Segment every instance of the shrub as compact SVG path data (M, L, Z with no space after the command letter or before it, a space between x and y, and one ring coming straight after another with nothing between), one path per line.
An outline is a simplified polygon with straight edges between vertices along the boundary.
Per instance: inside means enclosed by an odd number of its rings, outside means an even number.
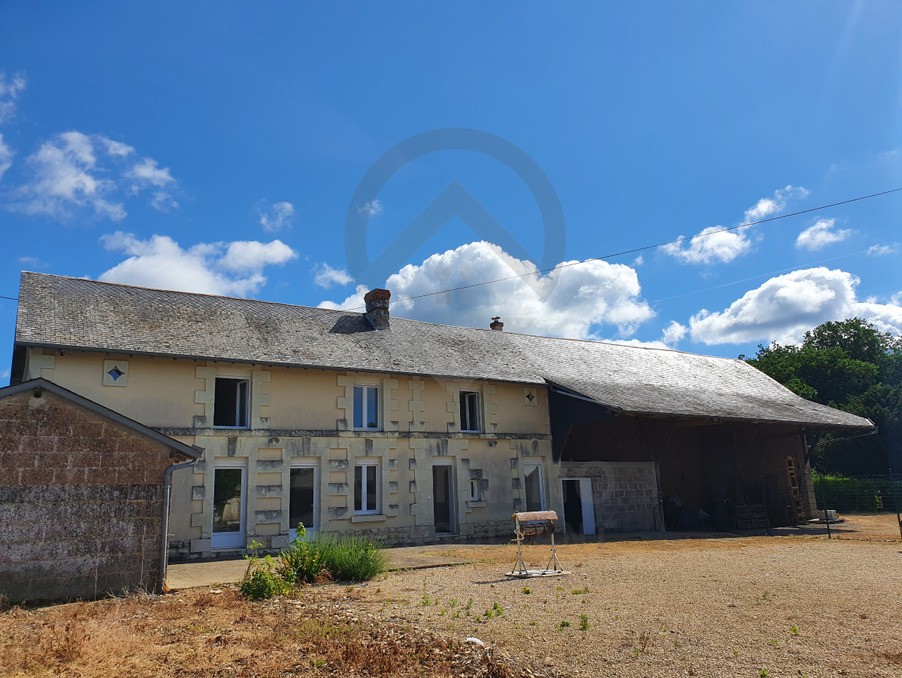
M329 572L335 581L366 581L385 571L387 565L387 561L379 543L371 539L355 535L338 535L323 533L317 535L312 541L320 553L323 567Z
M322 581L324 577L324 565L321 551L316 542L305 541L306 530L299 524L297 536L287 549L279 554L279 572L286 581L294 585L299 585L303 583L317 583Z
M239 585L239 589L242 595L253 600L261 600L270 598L288 591L289 587L279 574L268 568L264 567L255 569L244 578Z

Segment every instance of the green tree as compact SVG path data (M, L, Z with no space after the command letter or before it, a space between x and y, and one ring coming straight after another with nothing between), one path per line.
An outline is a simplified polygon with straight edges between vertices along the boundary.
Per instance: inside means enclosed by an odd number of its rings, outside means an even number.
M744 359L802 397L871 419L878 427L878 435L846 440L844 435L824 435L817 442L812 453L812 464L821 472L853 475L885 474L891 466L902 472L902 344L902 338L881 331L857 317L842 321L824 323L806 333L800 346L774 344L759 347L755 357Z

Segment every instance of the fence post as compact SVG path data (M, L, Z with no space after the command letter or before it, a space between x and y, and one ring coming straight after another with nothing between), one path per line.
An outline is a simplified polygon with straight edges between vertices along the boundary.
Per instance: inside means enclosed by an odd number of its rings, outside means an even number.
M900 533L900 539L902 539L902 507L900 507L900 495L902 492L896 482L896 479L892 467L889 468L890 482L890 488L893 499L893 501Z
M832 534L828 510L829 503L828 498L829 494L828 489L831 483L823 482L822 485L823 491L822 489L824 519L826 526L828 539L832 539Z

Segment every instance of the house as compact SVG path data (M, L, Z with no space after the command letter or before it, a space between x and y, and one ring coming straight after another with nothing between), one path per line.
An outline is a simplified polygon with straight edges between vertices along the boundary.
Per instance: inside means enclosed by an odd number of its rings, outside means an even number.
M309 530L366 531L391 543L422 543L447 537L486 537L510 534L512 511L551 508L563 515L566 532L581 534L612 531L789 524L810 516L814 509L804 434L814 430L860 432L874 429L869 420L803 400L742 361L632 346L505 333L497 320L486 330L453 327L390 317L388 291L375 289L367 295L365 314L126 286L23 272L12 371L13 382L42 377L134 419L160 433L206 450L194 467L173 474L172 554L191 557L243 549L252 538L273 549L288 544L300 522Z
M0 553L0 597L12 603L95 597L131 590L160 591L163 578L169 477L180 462L183 466L200 457L200 452L42 378L38 378L0 389Z

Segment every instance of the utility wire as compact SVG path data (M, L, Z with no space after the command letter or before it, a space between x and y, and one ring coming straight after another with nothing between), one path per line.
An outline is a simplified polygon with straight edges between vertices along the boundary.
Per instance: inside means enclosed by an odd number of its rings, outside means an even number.
M12 297L8 296L0 295L0 299L18 301L18 297Z
M683 242L684 236L671 240L647 245L573 262L559 264L554 266L525 273L439 290L397 299L393 303L416 300L489 285L557 270L591 261L601 261L621 256L638 253L668 245ZM756 225L776 221L866 200L902 191L902 186L878 192L846 199L806 209L753 221L746 221L736 226L717 229L704 234L698 234L692 238L705 238L716 234L744 229ZM357 307L347 310L354 311L363 309L366 307Z

